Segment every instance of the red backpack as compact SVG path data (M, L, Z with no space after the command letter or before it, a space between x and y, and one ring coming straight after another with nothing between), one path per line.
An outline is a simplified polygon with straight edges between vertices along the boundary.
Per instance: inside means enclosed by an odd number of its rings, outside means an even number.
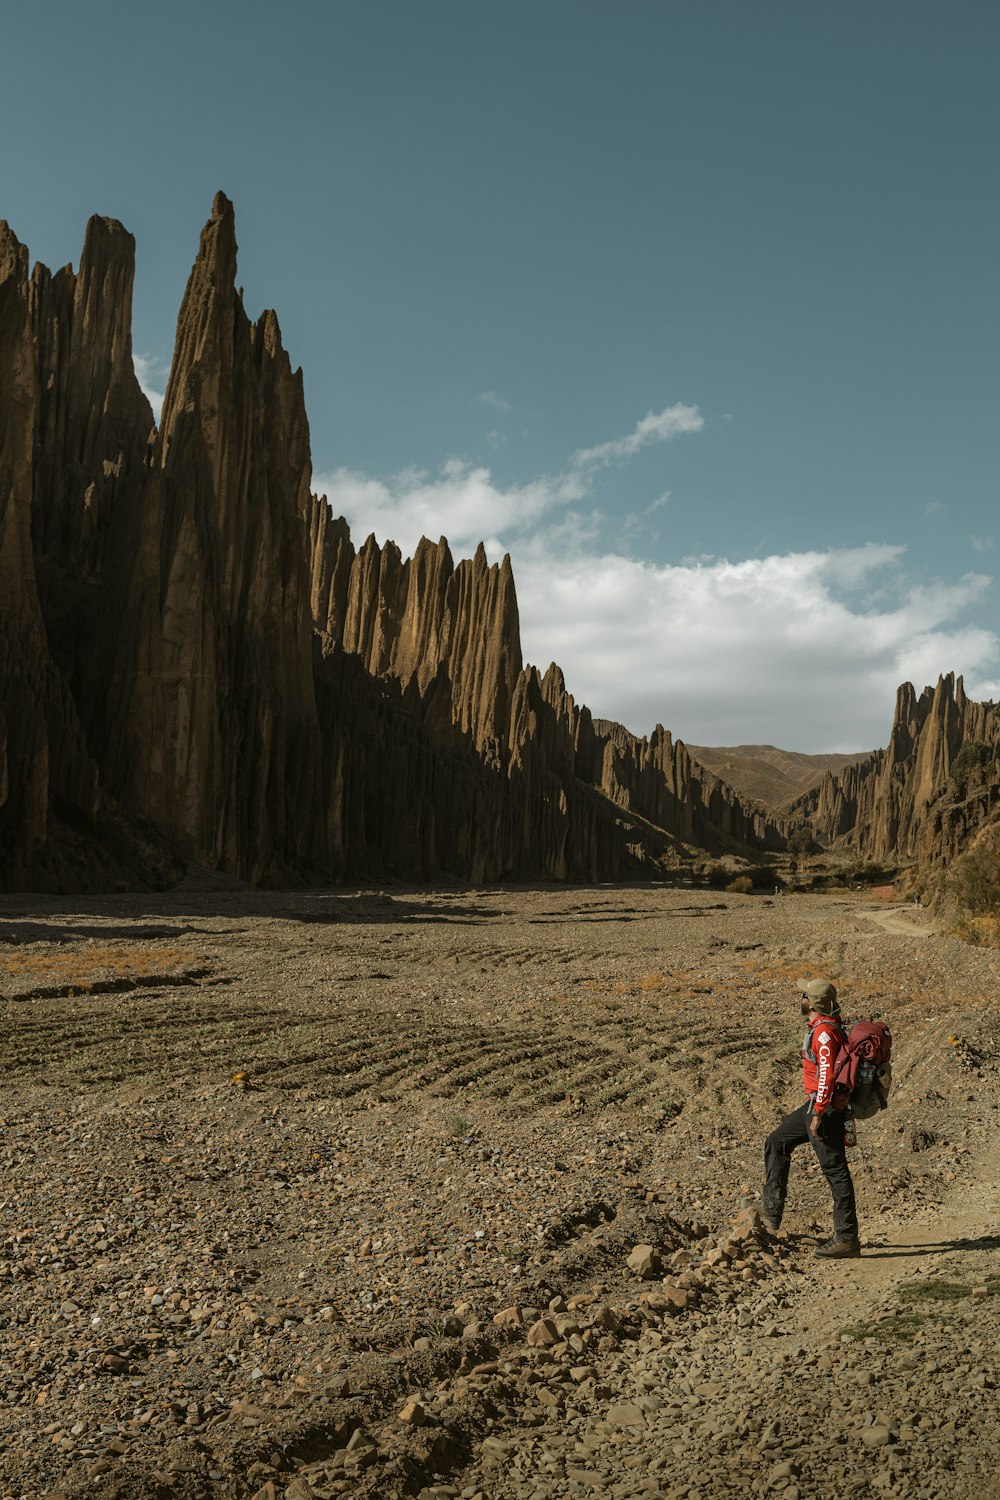
M892 1044L891 1032L885 1023L858 1021L847 1032L844 1047L840 1054L834 1076L833 1104L835 1108L848 1110L855 1118L864 1119L872 1117L887 1106L891 1075L890 1063Z

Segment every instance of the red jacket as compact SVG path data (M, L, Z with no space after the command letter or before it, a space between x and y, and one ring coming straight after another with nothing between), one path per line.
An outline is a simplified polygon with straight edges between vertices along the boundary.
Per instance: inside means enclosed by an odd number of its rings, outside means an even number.
M806 1095L814 1098L814 1113L821 1115L830 1107L833 1093L833 1083L840 1054L846 1044L846 1034L842 1024L836 1017L822 1016L815 1019L807 1030L803 1045L803 1082Z

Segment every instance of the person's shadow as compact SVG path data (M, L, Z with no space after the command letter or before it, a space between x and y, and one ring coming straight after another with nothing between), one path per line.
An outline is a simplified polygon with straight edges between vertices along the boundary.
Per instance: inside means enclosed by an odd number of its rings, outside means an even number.
M890 1243L872 1246L864 1250L865 1258L909 1258L945 1252L994 1251L1000 1249L1000 1235L986 1235L973 1238L946 1239L907 1246Z

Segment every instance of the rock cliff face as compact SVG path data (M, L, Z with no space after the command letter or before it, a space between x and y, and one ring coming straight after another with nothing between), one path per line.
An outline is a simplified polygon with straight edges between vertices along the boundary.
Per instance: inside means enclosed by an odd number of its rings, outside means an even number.
M99 803L96 768L87 754L76 709L67 684L51 658L39 597L31 537L36 422L40 406L39 376L35 356L26 252L4 221L0 221L0 546L0 863L6 884L26 883L48 838L50 813L74 809L86 818L95 815Z
M252 325L235 290L236 246L232 205L220 193L205 229L179 314L175 352L159 428L135 504L114 516L92 696L101 713L91 716L93 739L107 782L124 803L147 819L186 854L254 881L284 878L321 860L311 813L318 787L319 735L311 662L308 559L304 543L311 471L301 375L292 371L273 312Z
M137 382L132 361L131 319L135 240L116 220L94 217L89 222L78 273L68 266L54 274L36 264L29 287L31 329L37 381L35 410L32 537L38 571L43 580L43 606L54 622L53 636L62 638L59 593L71 588L74 615L80 608L79 586L100 575L106 541L116 508L133 500L143 472L143 457L154 426L151 409Z
M114 220L91 219L79 270L27 272L27 254L4 224L0 242L0 885L87 883L86 860L60 857L70 823L91 847L90 880L105 883L110 866L100 851L113 824L124 878L159 878L133 851L146 835L188 858L257 882L401 877L605 879L662 872L683 842L718 848L780 843L780 834L660 729L642 741L576 705L555 665L543 675L522 662L516 596L509 560L490 567L483 549L455 565L445 541L423 541L411 559L371 538L356 550L346 527L311 490L309 435L300 372L293 372L273 312L250 322L237 289L233 206L220 193L204 231L178 319L176 347L159 430L134 376L131 354L132 237Z
M514 873L557 879L607 879L654 872L680 841L707 847L780 844L781 834L699 766L660 728L648 744L617 725L595 725L588 710L575 704L555 663L543 675L521 661L516 595L509 560L491 568L482 549L455 567L446 542L421 542L413 558L405 562L392 542L380 548L371 536L356 552L344 521L333 518L324 499L313 500L310 519L312 607L320 654L318 682L325 703L325 734L337 740L337 766L352 766L352 797L333 787L324 798L327 807L364 805L357 792L358 781L395 784L395 777L373 772L370 755L352 756L352 748L372 743L372 731L345 733L351 703L360 701L355 663L382 688L380 718L403 710L439 757L434 775L443 807L420 785L392 815L390 826L409 829L407 840L417 848L413 809L423 805L425 840L444 870L465 870L477 881ZM346 692L347 672L355 673L353 692Z
M695 759L681 741L674 742L669 732L658 724L649 740L635 738L619 725L599 720L595 726L595 740L601 759L600 774L594 778L608 797L689 842L710 846L714 829L739 842L779 847L782 842L781 824L738 796L734 790Z
M921 858L946 859L954 856L1000 801L1000 706L967 699L962 679L949 674L918 696L909 682L898 689L892 730L887 748L836 775L828 774L819 787L793 805L791 819L811 822L818 835L830 843L856 848L860 854L878 860ZM963 745L981 744L991 749L993 765L970 786L951 777L952 766Z

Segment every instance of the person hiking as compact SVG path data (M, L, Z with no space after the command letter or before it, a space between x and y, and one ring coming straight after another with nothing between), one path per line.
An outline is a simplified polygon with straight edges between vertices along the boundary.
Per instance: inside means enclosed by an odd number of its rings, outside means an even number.
M783 1216L792 1152L808 1140L814 1151L832 1195L834 1238L816 1248L815 1255L826 1258L856 1257L861 1255L854 1188L845 1147L846 1112L832 1107L833 1085L839 1055L847 1042L834 985L828 979L797 980L807 1027L802 1049L805 1104L786 1116L766 1140L764 1150L765 1180L762 1192L762 1221L769 1230L776 1232Z

